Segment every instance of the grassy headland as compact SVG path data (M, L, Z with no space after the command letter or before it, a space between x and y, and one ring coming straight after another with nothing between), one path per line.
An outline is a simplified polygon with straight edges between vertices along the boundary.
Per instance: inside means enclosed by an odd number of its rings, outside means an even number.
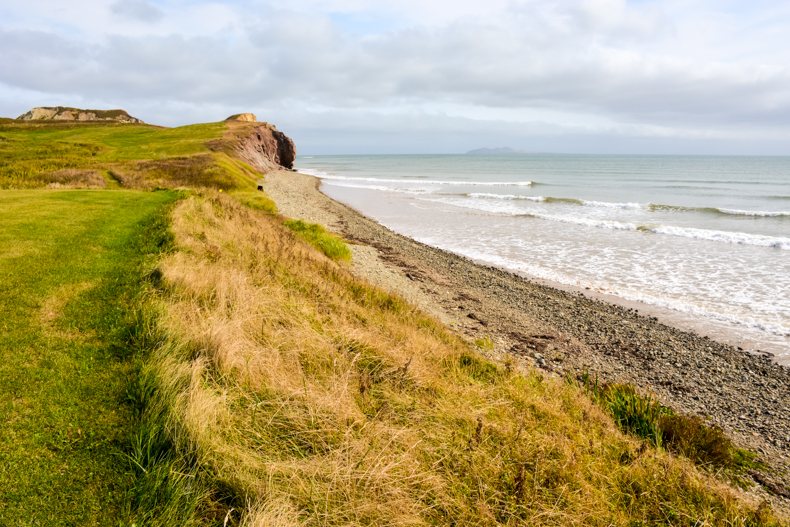
M109 188L118 187L144 189L163 187L208 187L228 189L251 185L258 175L247 165L221 151L213 151L206 145L221 139L227 128L225 123L199 124L170 129L147 125L133 125L102 122L77 123L69 122L11 122L0 122L0 188Z
M409 304L356 278L347 267L348 246L318 226L279 217L272 201L252 189L258 174L216 144L227 131L223 123L166 129L144 125L0 123L0 188L79 186L140 188L136 191L0 190L2 259L3 366L0 375L6 425L0 451L0 523L183 525L782 525L766 507L745 500L725 482L662 449L623 433L581 387L482 358L475 348ZM189 187L163 222L176 193L149 191L156 187Z

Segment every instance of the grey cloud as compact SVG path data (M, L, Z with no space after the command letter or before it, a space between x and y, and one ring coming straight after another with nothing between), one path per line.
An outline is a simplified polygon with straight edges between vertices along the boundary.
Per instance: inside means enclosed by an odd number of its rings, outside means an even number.
M151 101L223 108L230 104L237 110L285 106L337 108L336 118L361 108L445 103L480 108L546 108L586 116L603 116L625 124L672 126L682 128L749 126L787 128L790 121L790 69L783 65L768 68L742 62L710 64L691 57L670 58L653 49L640 49L642 39L659 39L665 20L656 14L638 23L625 19L614 24L578 10L556 7L544 10L520 8L502 21L464 19L445 26L412 28L366 36L345 33L327 17L277 12L246 20L247 25L230 35L114 37L92 43L41 32L0 31L0 81L19 88L104 100ZM124 14L140 19L152 5L139 1L113 3L113 9L141 10ZM432 119L439 132L465 134L467 122ZM515 135L519 127L497 124Z
M155 22L163 18L164 14L163 11L145 0L117 0L111 4L111 11L117 15L134 19L145 22Z
M408 30L369 40L353 40L325 26L321 31L302 31L295 20L281 19L260 24L248 37L229 41L220 36L192 37L113 37L100 44L88 44L42 33L2 31L0 41L4 50L2 78L6 83L44 91L56 83L58 90L100 96L116 91L129 97L174 96L190 102L220 102L229 98L247 103L273 102L286 98L335 107L374 106L399 101L443 101L487 107L541 107L614 115L630 121L716 123L750 121L781 125L790 111L790 73L785 68L761 76L738 65L725 65L703 76L694 70L695 64L645 59L646 63L611 64L613 50L587 42L583 36L572 42L547 43L527 31L458 25L441 30Z

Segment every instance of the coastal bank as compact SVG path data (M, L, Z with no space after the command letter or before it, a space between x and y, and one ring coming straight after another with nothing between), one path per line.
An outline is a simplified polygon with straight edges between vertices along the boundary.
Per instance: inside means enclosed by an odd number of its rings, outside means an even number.
M636 310L556 288L492 267L479 265L469 259L419 243L394 232L320 192L320 179L290 172L275 172L268 174L263 188L285 215L323 224L354 243L353 270L373 283L408 299L472 340L491 339L493 356L513 356L554 376L588 376L604 382L630 383L657 397L664 405L699 416L720 427L740 445L758 451L771 468L753 473L754 478L786 500L790 498L790 422L786 413L790 405L790 369L773 362L769 356L747 354L732 346L661 323L655 317L642 315Z

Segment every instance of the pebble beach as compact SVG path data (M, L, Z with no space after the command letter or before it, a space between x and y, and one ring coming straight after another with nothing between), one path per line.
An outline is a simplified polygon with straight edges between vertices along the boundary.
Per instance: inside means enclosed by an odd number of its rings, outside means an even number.
M790 500L790 369L774 362L769 354L750 354L698 334L672 327L631 307L607 302L581 292L564 290L510 272L477 263L463 257L415 241L395 233L349 207L326 196L320 190L320 180L306 175L284 171L267 174L263 190L275 201L283 215L322 224L351 242L353 251L353 272L417 305L472 341L485 338L493 343L492 355L513 357L526 366L538 368L550 376L575 377L586 374L603 382L629 382L677 411L698 415L723 429L738 444L758 452L769 468L751 474L786 508Z

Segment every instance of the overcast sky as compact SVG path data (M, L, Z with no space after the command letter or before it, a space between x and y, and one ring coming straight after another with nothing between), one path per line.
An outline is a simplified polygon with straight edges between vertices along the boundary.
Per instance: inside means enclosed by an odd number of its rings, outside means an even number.
M479 147L508 146L528 151L594 153L713 153L790 155L790 2L755 0L575 0L559 1L503 0L241 0L226 2L175 0L2 0L0 7L0 115L15 117L33 106L63 105L94 108L123 108L146 121L169 126L219 120L234 112L251 111L293 137L300 153L453 153Z

